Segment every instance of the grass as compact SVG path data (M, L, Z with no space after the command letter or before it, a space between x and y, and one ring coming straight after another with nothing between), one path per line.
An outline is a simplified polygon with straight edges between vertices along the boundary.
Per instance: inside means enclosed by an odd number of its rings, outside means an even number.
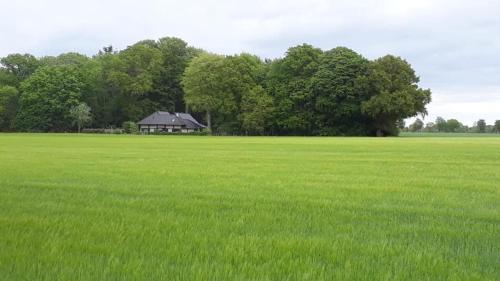
M0 280L304 280L500 280L500 138L282 138L88 135L0 134Z

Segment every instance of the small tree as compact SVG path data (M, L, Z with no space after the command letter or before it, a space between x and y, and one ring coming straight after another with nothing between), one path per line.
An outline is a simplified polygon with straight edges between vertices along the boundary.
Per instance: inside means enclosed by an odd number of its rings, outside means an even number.
M500 133L500 120L496 120L494 126L494 130L496 133Z
M486 123L484 119L479 119L481 120L478 120L477 124L478 132L481 133L485 133L486 131Z
M132 121L127 121L122 124L122 128L126 134L137 134L138 132L138 127L136 123Z
M70 114L73 120L73 125L75 125L76 124L78 129L78 133L80 133L81 128L92 120L91 113L91 109L87 104L83 103L79 103L78 105L70 109Z
M447 125L446 132L458 132L461 127L463 127L463 126L458 120L454 119L450 119L446 121L446 127Z
M421 131L424 126L424 124L422 120L418 119L416 119L416 121L411 125L410 126L410 131L415 132Z
M438 132L446 132L447 130L447 122L444 118L440 117L437 117L436 122L435 120L435 125Z

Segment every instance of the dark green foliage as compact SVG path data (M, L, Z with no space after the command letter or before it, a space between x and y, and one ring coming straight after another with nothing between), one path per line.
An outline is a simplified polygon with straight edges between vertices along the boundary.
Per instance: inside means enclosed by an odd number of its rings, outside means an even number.
M0 131L11 131L13 128L13 122L15 118L17 112L19 95L18 91L15 87L7 86L0 86Z
M397 122L401 119L415 116L419 114L425 115L427 112L425 107L431 100L431 91L419 88L417 84L419 80L411 66L404 60L398 57L389 55L374 61L370 64L367 76L362 78L360 82L366 93L372 97L367 101L362 101L362 112L373 119L373 123L372 127L378 136L385 135L394 135L398 133Z
M70 109L78 104L81 97L81 93L84 83L80 78L75 68L67 66L49 66L41 68L37 71L25 81L21 85L22 94L20 100L20 110L16 120L16 129L23 131L67 131L72 129L72 120L70 113Z
M241 104L241 109L240 120L241 118L243 132L246 134L259 135L263 135L268 132L272 125L272 117L275 110L272 97L260 86L256 86L243 96Z
M312 91L315 102L314 108L315 112L315 133L322 135L354 135L365 134L369 131L367 119L361 112L361 102L369 98L366 93L360 90L357 84L359 77L367 74L369 61L351 50L343 47L338 47L322 54L320 60L320 65L318 70L312 79Z
M500 120L496 120L494 126L494 132L499 133L500 133Z
M486 125L487 127L485 120L483 119L481 119L477 121L477 126L479 134L480 133L486 133Z
M457 120L455 119L450 119L446 121L446 132L460 132L460 128L464 126Z
M314 115L315 103L311 89L312 83L312 79L318 70L322 53L321 50L310 45L305 44L299 46L293 47L288 50L285 58L272 62L268 73L266 86L269 92L274 99L276 108L275 117L275 121L276 133L280 134L299 135L309 135L313 133L315 120Z
M137 121L157 110L176 112L188 111L211 128L216 134L287 135L396 135L404 125L404 118L426 113L425 105L430 102L430 91L418 88L418 78L409 64L397 57L388 56L371 62L348 48L339 47L325 52L308 44L301 45L289 48L284 58L264 61L251 54L220 56L191 47L183 40L173 37L166 37L158 40L144 40L132 45L121 51L115 51L112 46L105 47L92 58L76 53L68 53L38 59L31 55L14 54L0 59L1 119L0 130L49 131L66 131L74 129L73 119L68 116L69 109L78 104L85 103L92 109L92 128L120 127L125 121Z
M131 121L130 121L123 122L122 127L122 128L126 134L136 134L140 131L138 131L138 126L135 122Z
M447 130L447 123L445 119L441 117L437 117L435 124L436 127L439 132L446 132Z
M40 67L40 63L33 55L27 54L12 54L0 59L1 68L0 69L0 85L9 85L13 86L18 87L20 83L26 79L36 71Z
M173 37L166 37L158 40L157 47L162 54L162 66L158 77L156 77L154 87L152 94L159 100L160 108L158 109L169 111L175 111L179 112L185 110L184 96L184 92L181 85L182 75L189 61L201 53L202 51L189 46L186 42L181 39Z

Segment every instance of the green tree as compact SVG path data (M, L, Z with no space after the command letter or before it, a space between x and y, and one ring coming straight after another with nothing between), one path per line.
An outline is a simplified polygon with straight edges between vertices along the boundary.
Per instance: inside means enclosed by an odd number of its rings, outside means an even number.
M183 74L190 60L203 52L200 50L189 46L186 42L181 39L173 37L166 37L158 40L156 44L162 55L161 71L154 81L154 88L152 92L153 98L158 100L161 109L169 111L181 111L185 110L184 93L181 83Z
M112 124L119 126L125 121L130 120L138 120L144 116L156 110L159 106L158 101L150 98L149 93L153 90L154 80L159 75L162 56L159 50L143 44L132 45L118 54L106 54L101 57L102 69L102 82L104 85L104 97L110 100L108 102L110 108L106 108L112 113Z
M477 126L479 134L480 133L485 133L486 131L486 125L487 127L485 120L483 119L481 119L477 121Z
M412 125L411 124L409 128L411 132L418 132L422 130L424 126L424 125L423 121L417 118L413 124Z
M15 122L17 129L24 131L65 131L71 129L72 119L70 113L70 109L78 104L81 96L81 90L84 84L79 78L78 72L73 67L63 66L48 66L39 69L21 84L20 109Z
M99 80L102 69L98 59L92 59L84 55L76 53L65 53L55 57L44 57L40 59L40 63L44 66L57 66L73 68L73 71L78 78L78 80L82 82L82 86L80 90L81 94L80 100L91 107L96 116L95 124L97 128L102 126L101 119L103 103L99 99L99 94L101 94L102 85Z
M18 102L19 96L18 91L15 87L9 86L0 86L0 131L9 131L13 129L13 122L15 119L18 107Z
M225 57L217 55L205 53L193 59L186 69L183 75L182 84L185 94L184 98L187 105L193 110L206 113L207 130L212 131L212 113L227 113L232 112L236 109L236 104L233 93L227 88L227 80L233 78L224 76L225 61Z
M373 119L373 127L377 136L388 135L395 135L398 131L396 123L400 119L417 116L419 114L426 115L426 106L431 100L431 91L422 89L418 87L419 79L409 64L404 60L398 57L388 55L372 62L369 66L368 75L360 81L371 97L369 100L362 102L362 112Z
M496 120L494 126L494 130L496 133L500 133L500 120Z
M1 68L0 69L0 84L13 86L18 87L20 83L26 79L36 71L40 67L40 63L37 58L32 55L28 54L12 54L0 59Z
M457 120L455 119L450 119L446 121L446 132L458 132L463 125Z
M92 120L91 109L87 104L83 103L79 103L79 104L75 106L70 109L70 115L73 120L73 124L77 126L77 132L80 133L82 127L89 124Z
M313 133L315 120L314 114L315 106L312 90L313 77L319 68L322 51L319 49L307 44L289 48L284 59L272 61L269 66L269 70L267 76L266 88L275 101L276 110L275 114L277 131L281 134L298 135L310 135Z
M432 122L428 122L425 126L424 131L427 132L435 132L437 129L436 124Z
M347 48L339 47L326 52L321 55L318 70L314 75L312 79L312 90L315 101L314 105L315 115L315 128L321 135L352 135L367 134L368 128L364 125L367 123L361 112L361 103L369 98L364 93L358 89L357 84L358 78L363 75L366 75L369 62L359 54Z
M437 117L435 123L436 129L437 127L438 132L446 132L447 130L447 123L445 119L441 117Z
M256 94L261 94L259 82L260 81L263 66L262 61L258 57L248 54L241 54L239 55L229 56L224 59L222 74L224 78L222 81L226 90L233 97L235 104L233 111L227 111L223 114L219 114L218 119L220 130L229 133L238 134L243 131L247 132L252 131L248 126L243 128L244 113L242 108L243 104L243 100L248 94L247 101L255 98ZM246 111L247 116L248 118L248 111ZM246 110L249 109L248 104ZM259 131L260 129L255 130Z
M241 106L241 117L243 131L244 131L248 134L264 135L266 131L268 131L272 124L272 119L274 112L273 98L260 86L257 86L243 96Z

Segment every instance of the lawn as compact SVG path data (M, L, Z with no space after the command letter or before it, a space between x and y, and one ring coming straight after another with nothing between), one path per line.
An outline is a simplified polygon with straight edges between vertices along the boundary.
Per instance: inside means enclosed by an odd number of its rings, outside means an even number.
M0 138L0 280L296 280L500 280L500 138L468 137L337 138L217 137L24 134L2 134Z

